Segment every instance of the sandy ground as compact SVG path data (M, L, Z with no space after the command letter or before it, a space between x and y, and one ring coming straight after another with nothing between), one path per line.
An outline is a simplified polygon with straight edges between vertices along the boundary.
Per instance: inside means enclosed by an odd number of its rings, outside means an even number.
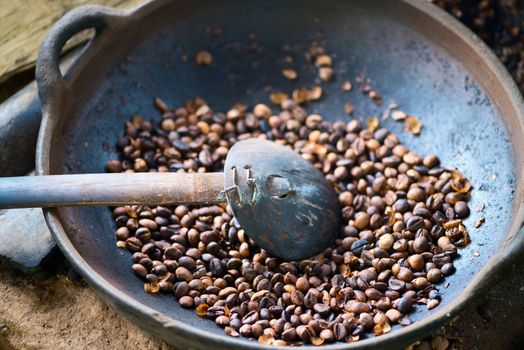
M41 278L22 277L10 270L0 270L0 349L7 350L88 349L150 349L173 350L175 349L152 337L123 318L103 302L80 280L73 281L64 274Z

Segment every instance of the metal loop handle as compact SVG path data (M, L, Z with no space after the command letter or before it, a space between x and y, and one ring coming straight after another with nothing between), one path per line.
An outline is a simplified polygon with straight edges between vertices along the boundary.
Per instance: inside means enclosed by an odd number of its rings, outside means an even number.
M45 37L37 56L35 77L37 84L38 93L41 103L42 119L48 122L42 122L39 134L37 148L41 151L47 150L50 145L50 140L57 121L56 116L60 115L59 107L63 105L62 100L67 97L67 82L60 70L59 61L61 51L67 41L82 30L94 28L96 32L94 37L85 49L90 47L102 33L119 26L126 11L94 5L90 5L77 8L69 12L57 21ZM43 159L37 155L36 168L37 174L44 174L49 172L49 159Z
M83 30L94 28L96 31L95 38L98 36L107 28L115 25L121 17L122 11L110 8L94 5L80 7L69 12L57 21L45 37L37 56L35 77L37 82L39 95L43 105L47 99L63 89L65 84L65 80L60 71L59 64L59 59L62 49L68 40Z

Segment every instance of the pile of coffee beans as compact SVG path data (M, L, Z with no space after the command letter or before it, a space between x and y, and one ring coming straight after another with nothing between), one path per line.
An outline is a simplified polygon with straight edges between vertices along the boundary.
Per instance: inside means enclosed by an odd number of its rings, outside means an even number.
M253 338L265 344L275 345L309 343L317 345L335 341L350 342L362 339L368 331L378 335L389 332L394 324L409 325L411 321L408 316L416 303L431 310L438 305L440 298L436 285L453 272L457 248L469 243L469 236L461 221L470 213L467 202L471 183L457 171L443 168L435 155L421 156L402 145L396 135L372 122L365 127L358 120L329 122L317 114L309 114L293 100L283 99L276 114L267 105L259 104L250 109L239 103L225 113L214 112L203 99L189 100L184 108L170 109L158 98L155 103L163 118L157 123L135 115L125 126L125 135L116 142L122 159L107 162L109 172L200 172L221 171L229 149L237 141L248 138L264 138L289 146L322 172L338 193L343 224L337 241L321 254L301 261L282 261L259 248L239 225L226 205L202 207L127 206L114 208L117 246L131 251L134 262L132 269L143 280L145 292L173 294L183 308L194 308L198 315L212 320L229 335Z

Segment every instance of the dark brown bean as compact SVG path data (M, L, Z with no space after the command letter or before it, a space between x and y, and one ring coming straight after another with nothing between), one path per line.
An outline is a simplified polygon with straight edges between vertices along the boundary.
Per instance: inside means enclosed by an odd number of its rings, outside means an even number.
M193 298L189 296L184 296L179 299L179 302L182 307L189 308L193 306L193 302L194 302Z
M306 342L310 342L311 338L315 336L315 333L312 327L308 325L301 325L296 328L296 334L301 340Z
M399 311L404 314L406 314L410 312L412 308L413 304L412 299L407 297L403 297L399 299L399 300L396 307L398 311Z
M194 99L181 108L170 110L162 101L156 103L164 113L158 125L137 116L126 124L125 135L117 144L123 158L108 163L108 171L174 171L197 172L220 170L229 149L235 141L250 137L265 137L284 143L298 151L338 187L342 222L340 239L315 259L283 263L258 247L233 217L230 209L219 206L205 206L195 209L184 206L124 206L113 209L117 240L133 253L135 273L164 292L173 293L183 307L207 305L206 315L231 335L257 338L263 334L275 338L275 342L328 342L362 335L376 324L405 323L404 313L410 313L413 301L426 299L427 308L438 306L438 297L430 287L454 271L453 260L457 253L455 242L461 238L457 229L442 227L470 214L466 194L454 192L450 171L443 168L435 155L421 157L399 143L398 137L382 127L374 131L362 127L358 121L330 123L318 115L308 115L296 101L289 98L278 104L282 110L274 116L267 106L258 104L251 112L245 105L236 105L226 113L213 112L202 99ZM347 318L341 308L354 314L357 318Z
M297 332L295 328L290 328L283 332L282 332L281 336L282 340L289 342L293 341L295 340L297 336Z
M464 201L459 201L454 204L454 210L456 214L459 218L465 218L469 216L470 212L470 210L466 202Z

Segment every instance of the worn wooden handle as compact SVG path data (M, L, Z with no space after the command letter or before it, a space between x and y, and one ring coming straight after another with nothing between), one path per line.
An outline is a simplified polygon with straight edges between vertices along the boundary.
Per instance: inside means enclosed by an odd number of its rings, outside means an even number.
M11 177L0 178L0 208L58 207L63 206L146 204L166 205L173 204L211 204L226 201L220 193L224 188L224 182L223 173L117 173L113 174L87 174Z

